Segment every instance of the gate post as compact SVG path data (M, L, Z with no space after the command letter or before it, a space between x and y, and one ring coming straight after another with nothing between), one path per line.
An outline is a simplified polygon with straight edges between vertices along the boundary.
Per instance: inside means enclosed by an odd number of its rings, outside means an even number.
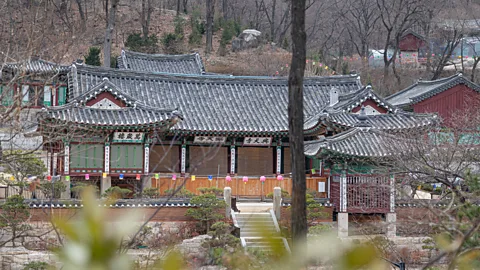
M390 213L386 213L387 231L387 237L391 238L396 236L396 223L395 202L395 180L394 175L390 175Z
M338 237L348 237L348 223L347 202L347 182L346 171L343 171L341 176L340 179L340 203L338 217L337 221L338 223Z
M107 189L111 187L111 177L109 176L105 177L101 177L100 184L100 196L102 196Z
M226 203L226 209L225 216L226 218L230 218L231 216L231 194L232 192L231 187L225 187L224 190L224 199Z
M280 220L281 214L281 205L282 201L281 194L281 189L280 187L276 187L274 188L273 201L273 209L277 220Z

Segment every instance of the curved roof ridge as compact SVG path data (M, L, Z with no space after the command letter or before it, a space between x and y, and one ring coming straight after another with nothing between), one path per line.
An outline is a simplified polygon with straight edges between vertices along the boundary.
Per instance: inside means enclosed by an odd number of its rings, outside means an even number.
M153 54L138 52L127 50L123 49L122 52L126 53L124 54L129 54L133 56L139 57L152 58L162 58L169 59L173 58L176 59L191 58L195 58L198 54L197 52L193 53L185 54L171 54L173 55L167 54Z
M76 73L82 73L82 71L86 71L94 73L99 73L116 77L120 76L133 77L156 80L164 78L172 80L177 79L181 80L186 83L185 79L200 81L207 81L212 80L212 82L219 81L219 82L240 81L244 83L254 84L256 82L266 82L270 81L275 82L281 82L288 83L288 77L251 76L211 75L185 74L161 72L152 72L122 69L116 69L75 63L73 64L76 68ZM318 76L309 77L305 77L304 82L309 82L313 84L317 82L326 82L333 81L337 83L342 80L348 81L354 83L358 83L357 79L357 75L334 75L332 76L326 76L322 77Z

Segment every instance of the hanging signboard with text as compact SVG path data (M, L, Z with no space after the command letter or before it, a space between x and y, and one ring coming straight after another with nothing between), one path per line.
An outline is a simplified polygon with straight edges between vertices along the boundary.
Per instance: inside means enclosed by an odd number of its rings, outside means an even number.
M226 137L207 136L195 136L194 139L194 143L199 144L224 144L226 141Z
M243 146L270 146L272 142L272 137L245 137L244 139Z
M113 141L113 142L130 143L143 143L144 137L144 133L140 132L114 132Z

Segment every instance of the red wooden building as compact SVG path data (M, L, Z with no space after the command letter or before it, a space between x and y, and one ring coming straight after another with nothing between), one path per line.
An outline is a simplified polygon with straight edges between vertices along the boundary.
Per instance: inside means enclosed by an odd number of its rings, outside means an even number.
M453 76L433 81L424 81L420 80L411 86L386 98L388 102L403 109L417 113L437 113L443 120L445 124L448 124L454 114L466 109L472 104L468 104L479 98L480 86L472 82L459 73Z

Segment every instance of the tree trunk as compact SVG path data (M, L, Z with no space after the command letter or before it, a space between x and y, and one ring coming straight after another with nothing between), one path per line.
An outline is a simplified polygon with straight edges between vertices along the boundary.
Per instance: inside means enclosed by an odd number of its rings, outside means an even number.
M115 24L115 22L116 12L119 0L111 0L111 6L109 12L108 20L108 24L105 32L104 47L104 56L103 67L110 67L111 50L112 40L112 35L114 30Z
M228 1L226 0L222 0L222 12L224 20L227 21L228 19Z
M143 39L145 40L148 38L149 32L149 25L150 25L152 9L151 0L142 0L141 20L142 30Z
M273 0L272 5L271 19L270 30L271 40L273 43L276 39L275 38L275 25L276 7L276 0Z
M207 54L211 53L212 49L213 31L213 26L215 7L215 0L206 0L206 12L207 12L206 16L207 20L206 31L206 54Z
M306 239L307 230L306 209L306 188L305 165L303 123L304 123L303 98L303 83L306 61L306 43L305 16L306 0L291 0L292 24L291 32L292 42L292 59L288 82L289 92L288 117L289 121L289 140L291 152L292 168L292 223L292 236L293 240L296 245L302 244Z
M86 30L86 18L82 5L82 0L76 0L77 5L78 7L79 13L81 20L81 30L84 31Z
M181 5L181 0L177 0L176 11L176 16L179 16L180 15Z
M187 5L188 7L188 0L183 0L183 10L184 14L188 14Z

